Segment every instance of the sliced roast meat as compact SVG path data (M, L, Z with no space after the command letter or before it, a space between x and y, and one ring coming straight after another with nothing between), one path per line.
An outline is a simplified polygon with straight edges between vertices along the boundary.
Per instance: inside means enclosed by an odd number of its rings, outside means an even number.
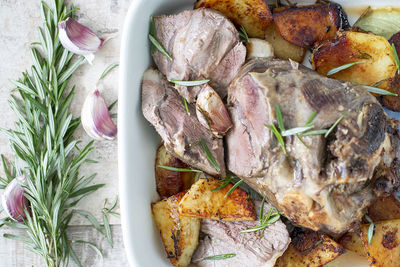
M360 220L371 201L382 192L392 190L399 182L397 163L399 141L396 122L390 119L376 99L361 86L324 77L309 69L285 60L254 59L246 64L230 86L228 100L229 109L234 126L227 134L227 168L243 179L295 223L316 230L339 233L348 229L353 222ZM276 124L276 104L281 108L286 129L303 126L314 111L318 112L314 120L315 129L329 129L342 115L346 115L327 138L321 135L297 137L289 136L284 138L288 155L284 154L282 148L273 134L265 125Z
M172 61L170 60L157 50L154 51L153 56L155 62L160 71L169 79L182 80L194 80L206 78L210 79L211 86L224 98L227 93L227 88L239 70L245 60L246 50L240 40L238 32L235 27L227 18L217 11L210 9L201 8L194 10L187 10L175 15L165 15L154 17L154 21L156 32L156 38L172 56ZM198 87L192 88L179 86L178 89L181 95L190 102L194 101L199 88Z
M164 144L168 151L186 163L194 167L212 175L225 175L224 150L222 140L217 138L206 128L201 125L197 118L195 104L188 104L190 115L186 112L184 103L182 98L173 87L160 72L154 69L150 68L143 74L142 89L142 111L145 117L155 128L163 140ZM217 170L210 162L205 152L200 143L203 138L211 153L218 163L220 170Z
M224 254L236 254L235 257L218 262L218 266L242 266L246 267L269 266L273 266L278 257L282 255L287 248L290 242L290 237L285 225L279 220L266 228L264 234L260 231L249 233L241 233L240 231L248 229L260 224L259 221L239 222L228 222L212 220L202 220L201 232L205 235L204 239L200 240L199 245L191 260L199 266L213 266L214 262L207 260L201 260L207 257ZM264 208L264 213L266 215L271 206L265 203ZM256 210L260 209L260 201L255 201Z

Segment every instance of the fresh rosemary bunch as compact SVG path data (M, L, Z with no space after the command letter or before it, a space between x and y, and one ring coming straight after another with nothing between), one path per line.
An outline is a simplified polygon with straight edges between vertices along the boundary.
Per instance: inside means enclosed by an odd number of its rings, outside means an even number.
M9 139L17 164L13 164L12 168L7 167L3 158L3 164L6 176L0 179L1 188L5 187L17 174L25 176L26 184L22 186L25 191L25 196L29 201L30 207L25 211L26 217L22 223L17 223L8 218L0 220L0 224L26 230L26 236L4 235L6 237L26 242L27 248L41 256L47 266L67 266L71 257L78 265L82 266L72 248L71 243L85 243L98 251L94 245L85 241L68 239L67 230L72 217L76 214L86 217L101 233L101 228L94 216L86 211L74 209L81 199L104 185L100 184L88 186L95 176L85 177L79 176L79 170L83 163L88 161L87 156L93 149L93 141L82 147L79 141L74 140L74 133L80 123L80 118L73 118L70 109L71 102L74 95L74 87L68 89L68 82L72 74L83 63L83 56L73 60L73 54L64 49L58 39L58 23L74 13L75 8L67 8L63 0L52 0L51 5L41 2L41 13L44 24L38 29L40 42L33 43L30 49L33 61L30 71L22 73L22 78L17 81L12 81L16 87L9 103L18 118L13 129L3 131Z

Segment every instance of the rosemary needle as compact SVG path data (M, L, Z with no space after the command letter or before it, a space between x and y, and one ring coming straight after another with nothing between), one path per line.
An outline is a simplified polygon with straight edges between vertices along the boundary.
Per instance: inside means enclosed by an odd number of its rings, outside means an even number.
M336 121L327 131L324 136L326 139L329 135L334 129L341 121L347 114L346 112L345 114L341 115Z
M162 165L157 165L157 168L159 168L171 171L178 172L193 172L202 173L202 171L193 169L184 168L180 168L168 166Z
M349 68L353 66L364 62L351 62L353 63L348 63L332 69L327 72L326 76L329 76L337 73L341 71Z
M220 167L210 151L204 139L205 138L201 138L200 143L203 150L206 154L206 156L208 160L214 167L218 172L220 171Z
M243 41L244 42L249 42L249 38L247 33L246 30L243 25L240 28L239 34Z
M372 238L374 234L374 231L375 225L372 220L368 215L365 215L366 220L370 223L368 230L368 243L370 247L372 239Z
M235 254L221 254L219 255L211 256L203 258L203 260L221 260L235 257L237 255Z
M241 185L244 181L245 180L241 179L239 181L235 183L231 189L226 193L225 197L228 197L236 188L240 186L240 183Z
M168 79L168 81L177 85L186 86L196 86L205 84L209 82L211 80L207 79L200 80L188 81L176 80L172 79Z
M397 51L396 52L396 48L394 43L392 43L391 48L391 54L395 62L397 69L397 73L400 74L400 62Z
M379 88L371 86L363 85L363 87L367 89L368 92L374 93L382 95L394 96L398 96L398 94L392 92Z

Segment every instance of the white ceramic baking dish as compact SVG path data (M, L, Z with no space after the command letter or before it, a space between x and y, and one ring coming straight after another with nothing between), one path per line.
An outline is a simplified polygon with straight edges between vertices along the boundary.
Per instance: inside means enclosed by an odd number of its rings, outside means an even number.
M149 51L148 33L149 27L149 15L172 14L182 10L192 8L194 0L133 0L128 12L124 27L121 48L121 69L119 95L119 168L122 223L125 247L128 258L131 265L143 267L147 266L156 267L170 266L164 250L157 230L152 219L150 203L157 200L154 177L154 161L156 148L159 143L159 138L155 131L144 118L141 111L140 88L142 74L152 63ZM356 14L349 20L353 22L359 12L369 5L399 5L398 0L384 1L349 1L341 0L337 3L342 4L350 16ZM358 258L354 255L347 253L329 266L368 266L366 260Z

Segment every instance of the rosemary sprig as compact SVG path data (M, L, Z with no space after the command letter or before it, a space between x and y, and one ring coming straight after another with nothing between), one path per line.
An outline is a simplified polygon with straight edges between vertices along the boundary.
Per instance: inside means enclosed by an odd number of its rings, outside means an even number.
M367 89L368 92L374 93L382 95L394 96L398 96L398 94L392 92L379 88L371 86L363 85L363 87Z
M260 209L259 215L260 215L259 221L259 225L253 227L248 229L242 230L241 233L249 233L258 231L262 230L261 236L263 236L264 232L265 229L280 219L280 213L276 211L273 207L271 207L266 215L262 215L264 214L264 209L265 197L264 197L261 204Z
M115 63L110 64L103 72L100 77L99 80L101 80L112 70L118 66L119 66L119 62L115 62Z
M200 80L188 81L176 80L172 79L168 79L168 81L177 85L186 86L196 86L205 84L209 82L211 80L207 79Z
M354 62L345 64L338 67L332 69L327 72L326 76L329 76L337 73L341 71L349 68L353 66L364 62Z
M203 258L203 260L221 260L235 257L237 255L235 254L221 254L219 255L211 256Z
M246 30L243 25L240 28L239 35L241 38L243 42L249 42L249 38L247 33Z
M370 223L368 230L368 244L371 245L372 238L374 234L374 231L375 225L371 218L367 215L365 215L366 220Z
M239 181L235 183L231 189L226 193L225 197L228 197L235 189L241 185L244 181L245 180L241 179Z
M74 241L69 240L67 233L71 219L76 214L81 214L97 225L92 214L73 208L84 198L104 185L87 185L94 180L95 174L89 177L79 176L79 170L83 163L87 161L88 155L93 149L93 141L82 147L79 141L74 140L74 134L80 123L80 118L73 118L70 109L71 102L74 95L74 87L68 89L68 82L71 76L83 61L83 56L73 60L73 54L63 48L58 39L58 23L73 15L74 9L67 8L63 0L53 0L51 9L45 2L41 2L41 13L43 24L39 29L40 42L36 42L30 49L33 60L33 65L30 73L26 72L22 73L22 78L12 83L17 87L13 91L20 95L12 96L9 102L17 117L15 129L1 130L8 138L16 159L20 164L13 164L11 173L4 162L6 177L0 180L3 188L18 174L24 175L27 184L23 186L25 194L30 203L29 211L25 212L26 218L22 224L7 224L12 227L24 228L28 237L5 234L4 237L20 240L24 242L29 249L42 257L46 266L65 266L71 257L78 266L82 266L71 245Z
M201 138L200 143L203 150L206 154L206 156L208 160L214 167L218 172L220 171L220 167L218 163L215 158L214 158L207 145L204 139L205 138Z
M347 113L346 113L342 115L335 121L335 122L327 131L324 136L326 139L329 135L334 129L341 121L346 115L347 117Z
M394 44L395 43L392 43L391 50L391 54L395 62L397 69L397 73L400 74L400 62L397 51L396 52L396 48Z
M180 168L168 166L162 165L157 165L157 168L159 168L171 171L180 172L193 172L202 173L202 171L194 169L184 168Z

